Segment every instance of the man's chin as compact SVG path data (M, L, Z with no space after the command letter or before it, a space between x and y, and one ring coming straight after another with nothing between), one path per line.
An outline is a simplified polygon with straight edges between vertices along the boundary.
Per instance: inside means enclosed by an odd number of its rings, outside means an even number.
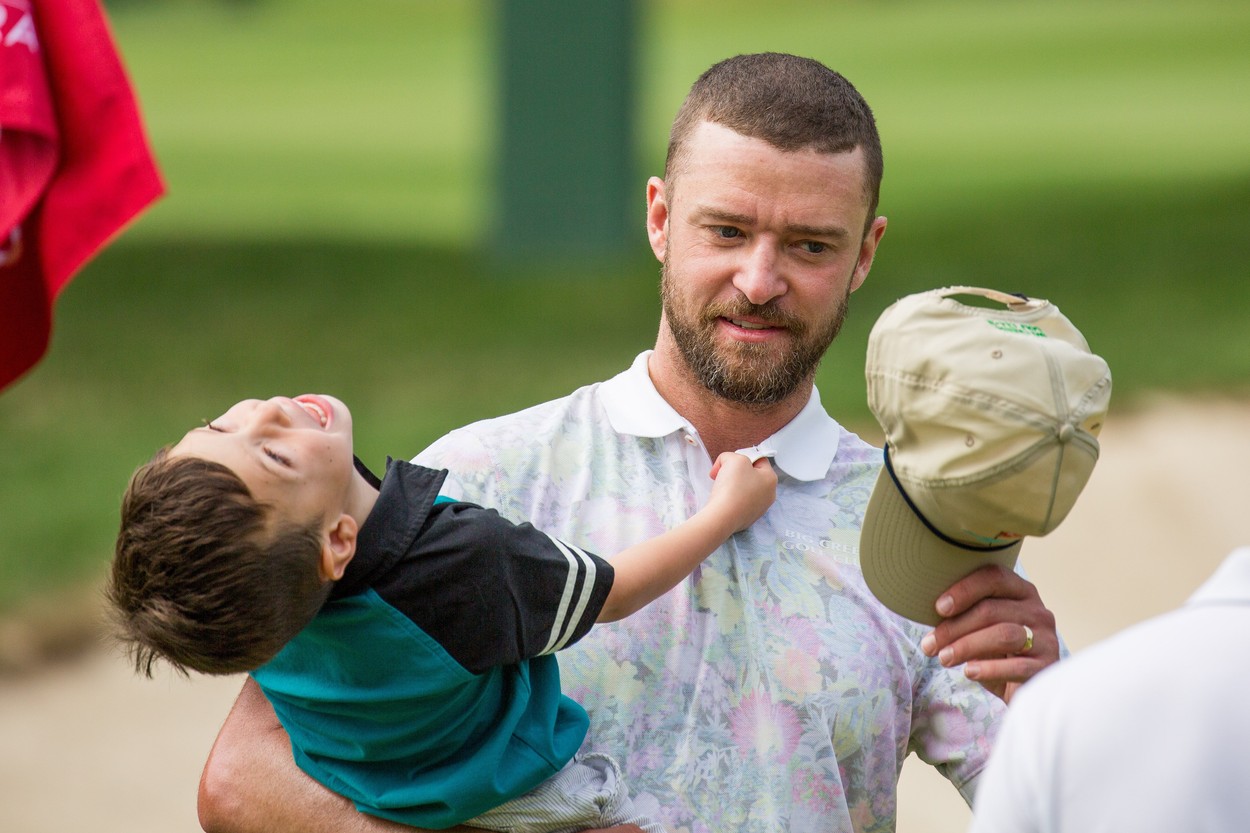
M769 367L739 367L731 373L725 372L717 375L716 379L704 379L705 387L722 399L735 404L753 408L767 408L785 400L797 390L803 380L776 378L776 365Z

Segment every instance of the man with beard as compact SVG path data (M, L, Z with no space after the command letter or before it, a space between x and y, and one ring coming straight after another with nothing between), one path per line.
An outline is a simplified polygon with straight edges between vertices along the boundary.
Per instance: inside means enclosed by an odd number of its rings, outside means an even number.
M771 454L779 475L777 502L760 520L722 546L687 581L633 618L598 630L563 657L565 687L591 714L590 747L611 752L622 764L639 809L677 831L883 831L895 828L897 779L909 752L938 767L969 800L1006 704L1016 686L1059 657L1054 622L1031 583L992 567L955 584L936 604L944 622L933 630L890 613L865 587L857 556L858 530L880 466L881 452L842 428L824 411L813 381L818 362L840 328L850 294L866 279L887 222L875 214L883 161L871 110L846 79L813 60L767 53L731 58L709 69L695 84L674 121L664 177L649 180L647 226L652 249L663 267L663 308L657 342L622 374L552 402L454 431L416 457L418 463L450 469L449 492L588 547L612 550L677 524L707 501L711 463L723 449ZM267 702L248 685L221 731L201 781L201 819L207 830L382 830L387 828L301 776ZM1021 648L1022 624L1032 629L1033 641Z

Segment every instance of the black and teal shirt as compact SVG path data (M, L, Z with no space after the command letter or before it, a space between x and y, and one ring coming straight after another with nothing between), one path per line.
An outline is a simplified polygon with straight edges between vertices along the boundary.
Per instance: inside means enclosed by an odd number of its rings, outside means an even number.
M589 722L583 708L561 693L555 652L581 639L595 621L611 586L614 571L605 560L543 534L528 524L514 525L492 510L438 496L446 473L390 460L382 482L358 466L379 488L379 499L359 532L356 553L323 609L271 662L252 673L291 738L296 762L315 780L353 801L361 811L415 826L441 828L455 825L528 791L568 763L585 737Z

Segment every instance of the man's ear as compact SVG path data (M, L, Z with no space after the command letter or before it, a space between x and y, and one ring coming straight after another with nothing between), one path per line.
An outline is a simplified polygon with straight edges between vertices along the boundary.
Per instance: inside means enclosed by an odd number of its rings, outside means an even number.
M867 277L873 263L878 246L886 228L887 220L884 216L878 216L874 220L862 241L858 258L852 276L851 291L857 290L863 283Z
M323 581L336 581L342 578L346 567L354 555L358 531L358 525L353 516L343 513L333 523L324 530L322 538L322 549L319 573Z
M647 189L647 229L649 241L655 257L662 263L664 262L668 234L669 208L667 204L666 189L664 181L657 177L651 177L648 182Z

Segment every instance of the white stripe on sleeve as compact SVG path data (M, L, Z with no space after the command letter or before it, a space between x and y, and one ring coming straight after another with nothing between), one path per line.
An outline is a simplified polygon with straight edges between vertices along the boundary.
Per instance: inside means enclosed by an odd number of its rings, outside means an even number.
M596 569L592 558L580 549L547 535L565 557L570 568L560 603L554 619L553 628L549 642L539 654L544 655L560 650L567 644L591 599L595 583ZM576 590L579 563L585 567L586 575L571 616L567 616L567 624L565 621Z

